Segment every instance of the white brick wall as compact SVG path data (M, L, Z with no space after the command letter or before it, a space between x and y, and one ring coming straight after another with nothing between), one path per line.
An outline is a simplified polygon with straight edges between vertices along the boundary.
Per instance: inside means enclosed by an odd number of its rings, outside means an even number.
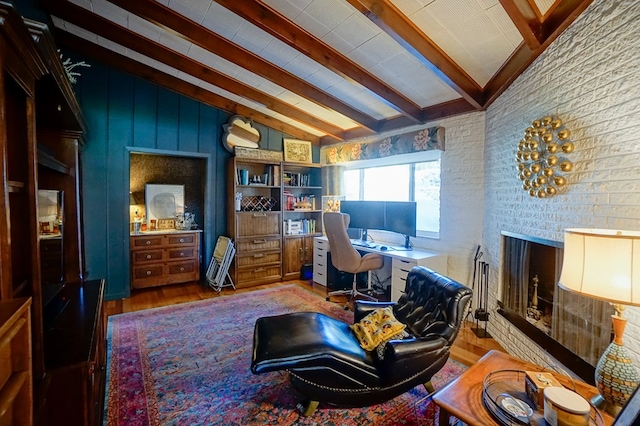
M505 230L558 241L563 239L563 229L570 227L595 227L640 230L640 41L640 2L634 0L618 1L596 0L514 83L487 111L484 158L485 200L484 205L483 240L485 260L491 259L490 292L493 304L499 287L500 231ZM570 184L566 192L549 199L532 198L520 188L520 182L516 177L514 157L517 145L530 121L545 115L555 115L561 118L570 130L576 149L570 157L574 164L574 171L568 175ZM552 362L543 350L535 345L498 315L492 314L489 332L511 353L544 364ZM624 311L629 322L625 335L625 344L632 351L636 366L640 366L640 308L630 308Z
M426 127L441 126L445 127L445 149L441 157L441 226L439 239L423 238L412 238L414 247L448 254L448 273L450 277L467 285L471 285L471 274L472 260L475 248L482 240L482 215L484 192L484 165L483 161L485 112L476 112L430 122L419 126L403 129L402 133ZM372 229L370 233L376 241L386 241L400 245L404 242L403 238L387 233L377 233Z
M483 155L485 112L478 112L429 123L429 127L436 125L445 127L445 149L441 158L441 214L440 239L417 238L413 239L415 247L448 254L448 273L450 277L467 285L471 284L471 263L476 246L482 242L482 213L484 194L484 172Z
M482 244L483 260L490 263L490 312L489 331L510 353L541 365L558 365L546 352L495 312L499 278L501 231L506 230L561 242L566 227L596 227L640 230L640 41L640 0L596 0L484 113L473 113L427 123L426 127L437 125L445 127L446 151L442 154L441 227L440 240L414 238L414 246L448 254L449 277L471 285L473 253L477 244ZM571 184L566 192L549 199L532 198L522 190L515 168L515 155L517 144L532 120L546 115L558 115L571 131L576 150L571 156L575 170L567 176ZM625 344L633 353L635 364L640 367L640 308L629 308L624 312L629 321L625 335Z

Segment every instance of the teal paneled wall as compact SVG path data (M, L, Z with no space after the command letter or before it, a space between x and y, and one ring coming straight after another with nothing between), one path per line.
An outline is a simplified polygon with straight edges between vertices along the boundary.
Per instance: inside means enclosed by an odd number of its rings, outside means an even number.
M231 155L222 146L222 125L228 121L230 114L203 104L122 72L74 55L74 60L83 60L91 64L91 68L82 68L80 80L74 87L88 126L85 145L82 152L82 170L86 268L89 279L105 277L107 282L106 299L115 299L129 296L129 211L128 207L129 173L129 156L131 151L156 152L166 154L204 156L208 162L205 200L203 269L205 271L218 236L226 234L226 162ZM264 141L269 141L266 149L281 150L283 133L259 125Z

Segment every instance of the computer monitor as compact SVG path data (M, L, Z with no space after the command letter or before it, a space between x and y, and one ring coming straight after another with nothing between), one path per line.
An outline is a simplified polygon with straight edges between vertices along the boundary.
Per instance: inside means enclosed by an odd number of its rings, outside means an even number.
M340 207L340 212L349 214L350 218L349 229L362 229L363 232L361 238L366 241L366 231L369 229L376 229L380 230L384 229L385 207L385 202L381 201L342 201Z
M416 220L417 202L401 202L387 201L385 204L385 211L384 230L390 231L405 235L405 247L409 249L409 237L411 236L416 237Z

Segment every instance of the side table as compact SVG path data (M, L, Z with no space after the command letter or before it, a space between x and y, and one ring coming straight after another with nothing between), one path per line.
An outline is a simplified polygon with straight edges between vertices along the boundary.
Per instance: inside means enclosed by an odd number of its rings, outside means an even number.
M482 358L459 377L433 395L433 400L440 409L439 426L449 425L450 416L454 416L470 426L487 426L494 425L499 426L499 424L486 409L482 401L483 383L485 377L493 371L509 369L532 371L544 371L551 372L566 388L573 388L573 383L570 378L545 369L541 367L511 356L501 351L493 350L485 354ZM597 388L575 379L576 391L588 400L597 393ZM605 413L601 412L607 426L613 424L613 418Z

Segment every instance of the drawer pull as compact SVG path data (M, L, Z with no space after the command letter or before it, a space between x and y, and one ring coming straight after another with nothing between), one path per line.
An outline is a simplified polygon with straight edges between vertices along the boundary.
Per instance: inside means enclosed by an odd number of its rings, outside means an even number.
M183 267L181 267L180 270L182 272L184 272L185 268Z
M259 268L257 269L256 269L252 272L263 272L267 269L265 268Z
M150 239L149 241L148 239L145 243L146 245L150 245L151 243Z
M254 254L253 257L256 258L260 258L266 256L262 253L258 254Z
M257 239L252 241L254 242L252 243L257 244L262 244L266 243L266 239Z
M146 259L151 259L152 257L149 253L146 257Z
M185 240L182 238L180 238L179 241L181 243L183 243Z
M184 257L185 255L185 253L184 252L180 252L180 257Z
M407 273L411 271L408 270L404 270L406 269L399 268L401 271Z
M255 213L254 212L253 217L265 217L267 216L266 213Z
M152 274L152 271L148 270L147 272L146 270L146 275L149 276Z

